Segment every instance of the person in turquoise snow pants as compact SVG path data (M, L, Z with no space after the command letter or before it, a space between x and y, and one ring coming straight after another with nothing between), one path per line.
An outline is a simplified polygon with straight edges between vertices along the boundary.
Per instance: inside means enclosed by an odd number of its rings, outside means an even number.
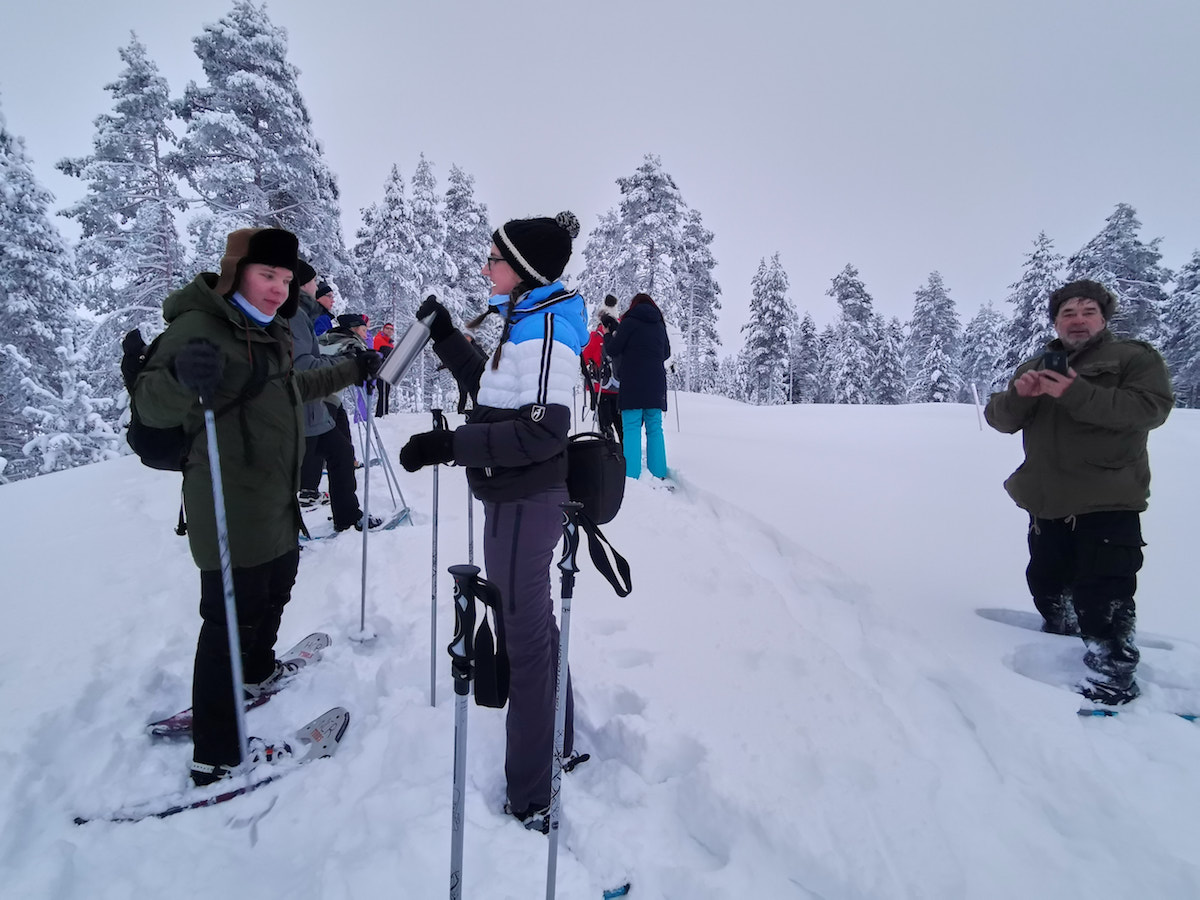
M605 323L610 332L605 338L605 349L615 362L620 380L618 403L622 417L627 477L638 479L641 472L641 436L644 427L646 435L646 463L651 475L665 480L668 472L662 426L662 414L667 408L667 386L665 364L671 353L669 338L661 311L647 293L637 293L619 323L610 317Z

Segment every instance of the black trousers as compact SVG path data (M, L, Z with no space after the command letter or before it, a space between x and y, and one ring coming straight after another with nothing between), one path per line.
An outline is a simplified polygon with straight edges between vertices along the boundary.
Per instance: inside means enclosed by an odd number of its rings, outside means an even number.
M391 384L385 381L379 380L376 383L377 400L375 411L375 417L382 417L387 415L389 411Z
M356 495L357 486L354 464L354 447L348 433L348 420L344 432L339 425L320 435L306 438L306 449L301 471L301 490L318 490L323 466L327 467L330 502L335 528L343 530L352 526L362 518L362 512ZM343 409L341 415L342 421L346 419Z
M200 612L203 621L197 645L193 676L194 760L208 764L231 765L238 763L239 754L222 580L220 570L202 570ZM273 672L275 661L274 649L284 606L289 602L297 571L299 552L297 548L267 563L252 567L232 569L244 681L249 684L262 681Z
M1030 559L1025 575L1036 606L1048 621L1064 601L1073 603L1083 639L1089 646L1089 664L1106 674L1132 674L1140 656L1134 642L1136 619L1134 596L1137 584L1136 576L1143 563L1140 515L1132 511L1106 511L1053 520L1032 518L1028 539Z
M623 422L618 403L618 394L601 392L597 401L597 416L599 428L602 433L607 433L610 426L614 429L618 440L623 443Z

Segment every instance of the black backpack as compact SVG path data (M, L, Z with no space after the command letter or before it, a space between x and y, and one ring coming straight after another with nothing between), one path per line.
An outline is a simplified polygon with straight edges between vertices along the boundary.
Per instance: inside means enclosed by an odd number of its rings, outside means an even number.
M167 471L183 471L191 439L182 427L158 428L147 426L140 418L133 400L133 388L137 378L146 365L161 339L161 335L147 346L139 329L132 329L122 340L122 352L121 371L123 380L130 397L130 412L131 416L126 435L128 444L144 465L155 469Z
M589 554L598 571L606 578L619 596L627 596L632 588L630 567L625 559L612 547L597 526L613 521L623 501L625 482L625 460L621 446L614 438L590 431L569 437L567 452L568 463L567 488L571 500L581 503L583 507L578 516L579 527L587 535Z
M623 501L625 482L625 460L621 446L616 440L596 432L573 434L569 439L567 450L568 460L567 487L571 499L583 504L583 513L596 525L606 524L614 519Z

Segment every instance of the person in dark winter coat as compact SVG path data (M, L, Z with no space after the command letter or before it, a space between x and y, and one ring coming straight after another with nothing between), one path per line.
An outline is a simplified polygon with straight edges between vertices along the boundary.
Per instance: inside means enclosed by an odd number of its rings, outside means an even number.
M505 317L500 344L490 362L454 326L446 309L432 296L417 311L418 319L434 314L431 330L434 351L456 379L478 402L461 428L415 434L400 452L400 462L410 473L426 465L453 462L466 467L472 491L483 503L485 516L484 547L486 575L501 590L507 650L511 667L506 749L507 811L520 820L540 822L550 802L559 634L553 615L550 569L563 530L560 504L568 500L566 450L571 422L572 391L580 375L579 352L588 335L583 301L558 280L568 260L579 223L571 213L560 213L557 217L509 221L496 230L483 273L492 281L491 311ZM565 690L565 753L570 757L573 746L573 700L569 678Z
M1143 563L1140 511L1146 510L1150 479L1147 445L1148 432L1164 423L1174 403L1168 370L1157 350L1142 341L1117 339L1106 327L1116 307L1116 297L1100 283L1084 280L1066 284L1050 296L1049 310L1057 336L1045 349L1065 357L1062 371L1046 367L1054 359L1041 355L1020 364L1007 391L992 394L986 409L987 422L1002 433L1022 432L1026 460L1004 484L1010 495L1030 515L1028 585L1047 632L1080 635L1087 646L1084 661L1091 672L1077 688L1085 697L1106 704L1126 703L1141 693L1134 676L1140 655L1135 643L1135 578Z
M273 649L285 604L289 601L297 570L300 512L296 498L304 440L304 403L374 375L380 360L372 353L329 367L298 372L292 364L292 336L287 321L297 309L297 240L292 233L277 229L243 229L229 234L220 274L200 273L192 283L167 297L162 310L168 327L135 384L131 400L142 421L154 428L182 427L191 440L182 479L190 548L201 573L200 613L203 621L197 646L193 684L194 756L190 776L200 786L227 776L240 760L211 475L203 408L198 398L203 390L217 415L216 423L244 676L251 694L288 674L275 658Z
M314 333L318 338L334 326L332 311L335 299L332 287L322 280L316 287L314 294L316 301L321 307L323 311L313 320Z
M649 295L640 292L634 297L628 310L618 324L609 317L601 320L614 327L604 340L605 351L617 362L620 380L618 401L623 421L623 437L627 477L638 479L641 472L641 434L644 426L646 433L646 463L651 475L665 480L668 472L662 426L662 414L667 408L667 387L665 362L671 355L670 343L662 313Z
M619 383L614 362L604 349L604 338L610 332L603 319L607 318L615 324L617 298L610 294L606 298L600 312L601 319L591 333L588 342L581 355L584 364L588 390L591 400L591 407L596 413L598 427L603 434L614 432L619 440L623 440L623 422L618 402Z
M299 501L302 508L316 507L321 501L319 487L323 468L328 470L328 500L335 530L343 531L355 526L361 530L362 510L358 500L354 461L354 449L350 436L339 428L336 417L337 409L324 397L305 404L306 446L301 472ZM294 345L294 365L298 371L334 366L342 359L325 353L311 323L321 308L305 289L306 285L300 289L298 309L291 322Z
M394 347L394 324L389 322L384 324L382 328L374 337L372 346L385 360ZM376 385L377 395L377 401L374 416L379 417L385 416L389 413L391 384L381 379Z

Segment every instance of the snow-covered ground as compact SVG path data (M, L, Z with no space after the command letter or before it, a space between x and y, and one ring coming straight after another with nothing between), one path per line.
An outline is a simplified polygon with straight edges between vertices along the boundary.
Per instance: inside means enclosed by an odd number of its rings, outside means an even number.
M573 598L570 655L577 697L577 745L594 760L566 778L558 896L585 899L629 878L635 898L1188 898L1200 896L1196 811L1200 800L1200 727L1166 713L1200 709L1200 605L1195 602L1194 537L1200 413L1179 410L1151 439L1154 495L1143 525L1149 546L1139 593L1144 697L1117 719L1079 719L1079 698L1062 687L1080 674L1081 644L1000 622L1032 620L1024 585L1024 518L1000 487L1020 457L1019 439L980 430L971 406L750 408L721 398L680 395L682 432L667 413L668 457L681 485L674 493L631 482L621 516L604 530L633 566L634 594L619 600L586 561ZM305 550L280 646L318 629L334 635L323 661L248 719L251 733L276 738L334 704L354 713L339 754L222 806L135 824L71 824L73 820L183 787L191 745L151 743L142 726L188 704L199 585L184 541L173 534L180 480L126 459L0 487L0 587L8 636L0 660L0 896L18 898L242 897L353 898L446 896L448 883L454 706L446 648L452 625L450 576L440 579L437 708L428 698L432 474L399 475L416 524L371 537L367 619L379 638L362 646L346 639L359 625L361 539L355 531ZM503 712L470 707L464 897L525 898L544 895L547 840L503 816ZM461 471L441 471L440 568L466 560L466 490ZM386 418L382 430L393 458L408 433L428 427L426 414ZM372 499L387 494L373 469Z

